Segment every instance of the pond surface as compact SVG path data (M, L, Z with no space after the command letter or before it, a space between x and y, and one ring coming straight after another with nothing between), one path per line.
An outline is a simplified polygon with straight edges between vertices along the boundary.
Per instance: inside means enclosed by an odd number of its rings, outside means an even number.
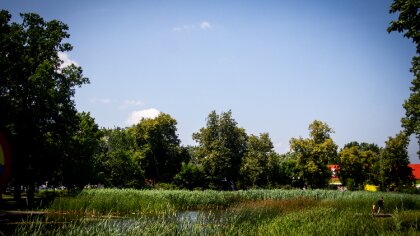
M58 229L70 228L76 226L84 227L86 232L95 231L95 228L117 229L120 233L134 228L145 227L149 227L155 225L169 225L184 231L189 228L200 227L208 225L221 225L225 223L225 211L179 211L171 214L161 215L148 214L131 216L117 216L113 215L97 216L88 216L72 214L48 214L44 212L16 212L0 215L0 234L9 235L16 233L16 229L27 227L31 225L39 225L48 232Z

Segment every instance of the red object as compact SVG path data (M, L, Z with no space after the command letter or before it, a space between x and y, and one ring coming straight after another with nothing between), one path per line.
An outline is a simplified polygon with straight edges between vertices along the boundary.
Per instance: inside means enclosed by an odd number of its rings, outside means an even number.
M338 176L337 175L340 169L340 166L338 165L328 165L328 167L332 173L332 177L331 175L332 179L333 179L337 178L338 180Z
M416 180L419 180L420 178L420 164L409 164L408 166L412 168L412 172Z

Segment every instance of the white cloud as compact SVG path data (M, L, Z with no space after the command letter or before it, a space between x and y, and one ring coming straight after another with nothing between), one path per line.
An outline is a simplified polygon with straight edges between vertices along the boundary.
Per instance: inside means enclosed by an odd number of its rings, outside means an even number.
M128 119L127 119L126 123L129 125L137 124L142 118L146 118L144 119L150 118L152 119L157 117L161 112L158 110L154 108L150 108L150 109L141 110L132 112Z
M138 100L124 100L122 104L121 104L119 108L123 110L128 108L131 107L141 106L145 104L142 101Z
M111 103L111 99L107 98L90 98L89 101L91 103L96 103L107 104Z
M171 30L174 32L180 32L185 31L187 32L198 29L204 30L211 29L212 27L212 25L207 21L202 21L201 23L197 24L184 25L175 27Z
M177 27L174 27L172 30L172 31L177 32L184 31L188 31L192 30L196 27L193 23L192 25L185 25Z
M59 59L63 61L61 65L60 64L60 69L62 69L72 64L76 65L74 66L79 66L77 62L71 59L70 59L69 55L64 52L60 52L60 50L57 54L59 58Z
M212 27L210 23L206 21L204 21L200 23L200 28L204 30L209 29Z

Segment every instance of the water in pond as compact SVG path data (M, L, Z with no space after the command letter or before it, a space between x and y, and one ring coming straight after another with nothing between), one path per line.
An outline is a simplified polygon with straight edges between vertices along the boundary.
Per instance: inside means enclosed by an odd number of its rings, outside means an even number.
M199 234L206 234L204 228L210 225L210 228L224 224L225 218L223 212L205 211L179 211L172 214L162 215L140 215L133 217L104 216L100 217L87 217L79 215L63 214L58 215L48 214L42 214L34 216L23 217L14 221L0 221L0 234L10 235L15 234L19 234L19 232L26 232L26 228L30 229L30 225L38 225L32 228L39 228L40 232L35 232L39 234L56 232L61 230L65 232L70 229L77 230L75 234L81 233L94 234L99 231L120 232L144 232L144 230L149 230L153 233L153 230L167 230L179 232L195 232L199 231Z

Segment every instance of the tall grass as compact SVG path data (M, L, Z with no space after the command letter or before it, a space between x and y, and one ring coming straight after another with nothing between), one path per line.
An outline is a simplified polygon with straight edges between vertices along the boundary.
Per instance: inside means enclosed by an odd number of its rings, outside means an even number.
M52 227L41 220L30 224L21 224L11 235L418 235L420 231L420 211L393 211L393 218L374 218L368 214L359 214L350 209L340 209L330 205L333 201L316 200L308 198L300 198L292 200L261 200L253 202L245 202L227 209L214 212L210 211L199 214L198 218L192 221L179 218L176 214L160 215L153 216L143 215L133 218L117 218L107 217L101 220L88 218L84 218L65 224Z
M85 190L75 198L57 198L48 210L52 212L75 212L85 216L63 222L55 220L43 219L21 224L6 235L318 235L420 235L420 195L415 195L392 193L344 192L322 190L259 190L228 192L211 191L151 190L132 190L102 189L100 190ZM371 204L383 196L385 200L386 211L393 214L391 218L375 218L370 215ZM193 211L192 217L185 210Z
M169 213L178 210L198 210L225 209L243 202L263 200L277 200L303 198L308 198L318 200L333 201L336 207L354 209L370 209L371 205L382 196L385 198L385 205L387 209L414 210L420 209L420 195L414 195L398 193L390 193L354 192L342 192L331 190L258 190L227 192L221 191L197 191L175 190L158 190L106 189L91 189L82 191L77 197L57 198L48 210L58 212L62 211L71 212L105 214L113 213L116 214L144 214Z
M99 190L85 190L75 197L69 197L57 198L52 204L49 209L51 211L64 211L76 213L106 214L111 213L121 214L144 213L152 213L165 212L173 210L173 206L166 200L162 194L158 194L158 191L143 191L128 189L116 190L118 189L103 189Z

